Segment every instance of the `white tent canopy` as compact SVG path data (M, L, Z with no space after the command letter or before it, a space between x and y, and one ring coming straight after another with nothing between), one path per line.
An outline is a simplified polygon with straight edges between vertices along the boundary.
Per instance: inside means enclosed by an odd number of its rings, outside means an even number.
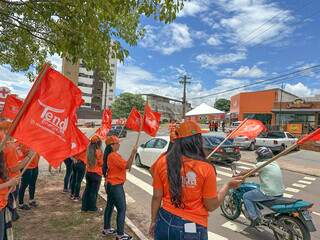
M219 114L225 113L224 112L214 108L210 106L205 103L202 103L202 104L198 106L190 111L186 113L186 116L191 116L202 115Z

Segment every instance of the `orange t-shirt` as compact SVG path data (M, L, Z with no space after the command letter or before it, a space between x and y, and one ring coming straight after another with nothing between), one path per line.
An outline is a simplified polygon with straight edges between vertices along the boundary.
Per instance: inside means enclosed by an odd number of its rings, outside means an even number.
M97 149L96 152L96 165L93 167L89 167L89 165L87 165L87 172L91 172L96 173L101 176L102 176L102 172L103 158L103 153L101 149Z
M18 154L17 149L18 146L16 142L7 142L3 150L4 156L4 158L6 162L6 166L8 170L8 171L9 178L12 178L18 176L20 172L19 170L18 170L14 172L10 170L15 167L19 164L19 159L20 159Z
M160 189L163 191L162 206L164 209L175 215L203 226L207 227L208 223L208 212L203 203L203 198L217 198L216 175L214 169L209 163L188 158L183 156L183 168L181 169L182 183L182 201L184 205L184 208L177 208L171 203L169 187L167 168L166 156L162 156L153 168L153 187L156 189Z
M39 160L40 158L39 154L36 154L34 158L33 158L31 162L28 166L27 169L33 169L38 167Z
M108 167L107 176L107 182L112 184L113 185L122 184L125 182L126 178L126 169L127 161L122 158L120 154L116 152L113 152L108 155L107 163Z
M0 210L1 210L6 207L8 201L8 197L7 194L8 196L9 187L5 188L4 188L0 190ZM0 184L4 183L5 181L4 182L1 178L0 180Z
M79 153L76 155L74 155L74 158L81 161L85 164L87 163L87 152L85 149L83 152Z

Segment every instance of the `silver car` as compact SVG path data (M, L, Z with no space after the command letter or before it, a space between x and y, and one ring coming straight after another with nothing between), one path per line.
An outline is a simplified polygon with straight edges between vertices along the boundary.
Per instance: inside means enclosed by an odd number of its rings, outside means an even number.
M234 139L234 145L244 149L246 149L251 151L255 150L255 139L249 139L248 137L244 136L239 136Z

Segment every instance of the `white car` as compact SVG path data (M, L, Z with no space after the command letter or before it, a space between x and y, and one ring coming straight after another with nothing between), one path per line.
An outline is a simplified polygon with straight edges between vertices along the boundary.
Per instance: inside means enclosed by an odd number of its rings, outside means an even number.
M271 149L272 151L276 152L280 152L284 150L286 148L292 145L298 141L298 138L288 132L278 131L273 131L269 132L262 132L255 140L255 146L256 148L261 147L267 147Z
M252 151L255 150L255 139L251 139L245 136L241 136L234 138L234 140L233 144L238 147Z
M152 138L145 143L140 145L140 147L138 148L135 160L135 164L140 167L143 166L151 167L154 162L158 159L161 154L167 151L170 141L170 137L168 136L159 136Z

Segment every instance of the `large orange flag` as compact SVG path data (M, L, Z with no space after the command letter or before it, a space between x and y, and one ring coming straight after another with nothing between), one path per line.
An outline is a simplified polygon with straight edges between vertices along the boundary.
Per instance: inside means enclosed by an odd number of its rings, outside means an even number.
M154 137L157 133L160 126L160 117L161 117L160 113L152 111L151 107L147 104L146 103L145 109L143 123L143 131L149 135Z
M3 109L2 116L5 118L13 120L16 116L18 112L23 104L23 101L19 99L13 94L9 95L8 95L5 101L4 107Z
M126 122L126 128L131 129L131 130L139 132L141 129L141 122L142 118L140 112L134 107L133 107L130 113Z
M16 139L44 157L53 167L58 167L63 160L68 157L83 151L87 147L88 141L87 137L76 127L76 111L82 102L82 95L80 90L74 83L57 71L51 68L48 68L34 95L28 105L12 135Z
M107 135L110 130L112 126L112 110L110 109L104 109L102 116L102 120L101 127L97 129L96 134L102 139L106 139L107 137Z
M249 138L249 139L253 139L257 137L262 131L266 131L267 129L263 123L261 121L253 119L245 119L238 127L238 128L233 131L228 137L229 138L234 138L240 136L245 136Z

